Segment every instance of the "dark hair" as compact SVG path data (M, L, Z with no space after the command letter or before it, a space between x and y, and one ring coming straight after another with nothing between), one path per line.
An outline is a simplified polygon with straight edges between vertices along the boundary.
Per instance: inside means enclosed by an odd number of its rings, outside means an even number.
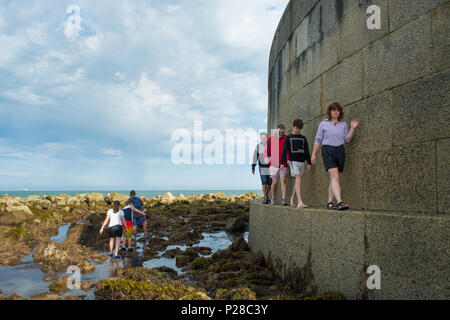
M127 205L131 203L134 205L135 203L135 201L131 199L129 199L126 203Z
M343 109L341 105L339 103L335 102L331 104L330 104L327 109L327 116L329 121L331 121L331 110L338 110L340 111L340 115L338 119L338 121L341 121L343 119L344 115Z
M281 129L285 130L285 126L283 124L279 124L277 127L277 129Z
M130 196L135 196L136 195L136 191L135 190L131 190L130 192Z
M120 205L120 201L117 200L113 202L113 205Z
M301 130L302 129L304 125L302 120L298 119L295 119L293 122L293 127L296 127Z

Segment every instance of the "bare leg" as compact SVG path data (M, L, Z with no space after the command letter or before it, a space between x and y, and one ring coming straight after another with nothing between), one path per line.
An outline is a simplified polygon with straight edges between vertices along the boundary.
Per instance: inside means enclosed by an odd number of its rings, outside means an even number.
M124 248L126 248L127 237L125 236L123 237L122 246Z
M144 233L147 234L147 219L146 219L143 224Z
M121 238L120 237L116 237L115 240L115 256L118 256L119 248L121 240Z
M278 183L278 179L280 178L272 178L272 182L273 181L271 189L273 190L271 190L272 192L272 198L275 199L276 199L276 196L275 195Z
M266 200L269 199L269 194L268 196L270 186L266 184L265 183L262 187L263 192L264 196L265 201Z
M296 190L295 185L294 183L292 193L290 201L291 205L291 207L295 207L295 200Z
M109 246L110 250L110 254L114 253L113 252L114 246L114 242L115 238L110 238Z
M341 194L340 179L340 174L337 167L332 169L329 169L330 177L331 177L331 181L330 185L332 192L336 199L338 203L342 202Z
M303 207L307 206L303 203L301 195L301 191L302 177L301 175L297 175L295 179L295 184L297 196L298 202L298 206Z
M281 175L280 180L281 180L281 184L282 198L284 201L286 198L286 191L287 187L286 180L287 180L286 175Z

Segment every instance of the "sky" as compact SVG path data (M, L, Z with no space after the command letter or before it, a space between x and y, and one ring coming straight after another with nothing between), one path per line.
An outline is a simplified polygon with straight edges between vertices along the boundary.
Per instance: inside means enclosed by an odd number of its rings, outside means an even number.
M275 30L289 0L103 0L67 1L61 0L19 1L1 0L0 5L0 190L74 190L237 189L257 189L261 186L259 176L252 176L248 150L245 163L225 160L232 150L226 147L226 133L237 129L259 132L267 128L267 79L269 54ZM194 161L194 149L201 157L209 144L224 146L213 154L216 162ZM189 150L192 161L179 164L174 159L174 150ZM216 138L195 140L194 127L200 128ZM247 150L252 149L255 141L249 139ZM224 161L216 161L223 156Z

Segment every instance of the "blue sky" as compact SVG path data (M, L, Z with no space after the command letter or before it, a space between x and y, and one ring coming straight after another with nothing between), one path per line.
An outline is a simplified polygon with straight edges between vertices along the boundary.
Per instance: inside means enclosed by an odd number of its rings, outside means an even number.
M203 121L204 130L217 129L224 133L228 129L265 129L267 125L267 73L269 52L274 33L288 0L238 0L84 1L3 1L0 6L0 190L111 189L234 189L259 188L259 177L250 175L250 165L173 165L170 155L174 144L170 137L176 129L193 130L194 121ZM67 23L75 16L65 11L72 4L81 9L80 29L69 28Z

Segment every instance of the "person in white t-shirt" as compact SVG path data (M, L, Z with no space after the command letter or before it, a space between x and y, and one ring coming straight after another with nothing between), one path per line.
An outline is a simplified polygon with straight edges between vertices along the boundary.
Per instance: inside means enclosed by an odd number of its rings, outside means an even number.
M109 220L109 229L110 241L109 245L110 249L110 253L109 256L118 259L119 257L118 252L122 235L122 226L124 226L126 231L128 232L127 226L126 222L124 218L124 212L119 209L120 203L119 201L114 201L112 209L108 210L106 217L100 230L100 234L102 234L104 228ZM115 255L113 256L114 243L115 245Z

